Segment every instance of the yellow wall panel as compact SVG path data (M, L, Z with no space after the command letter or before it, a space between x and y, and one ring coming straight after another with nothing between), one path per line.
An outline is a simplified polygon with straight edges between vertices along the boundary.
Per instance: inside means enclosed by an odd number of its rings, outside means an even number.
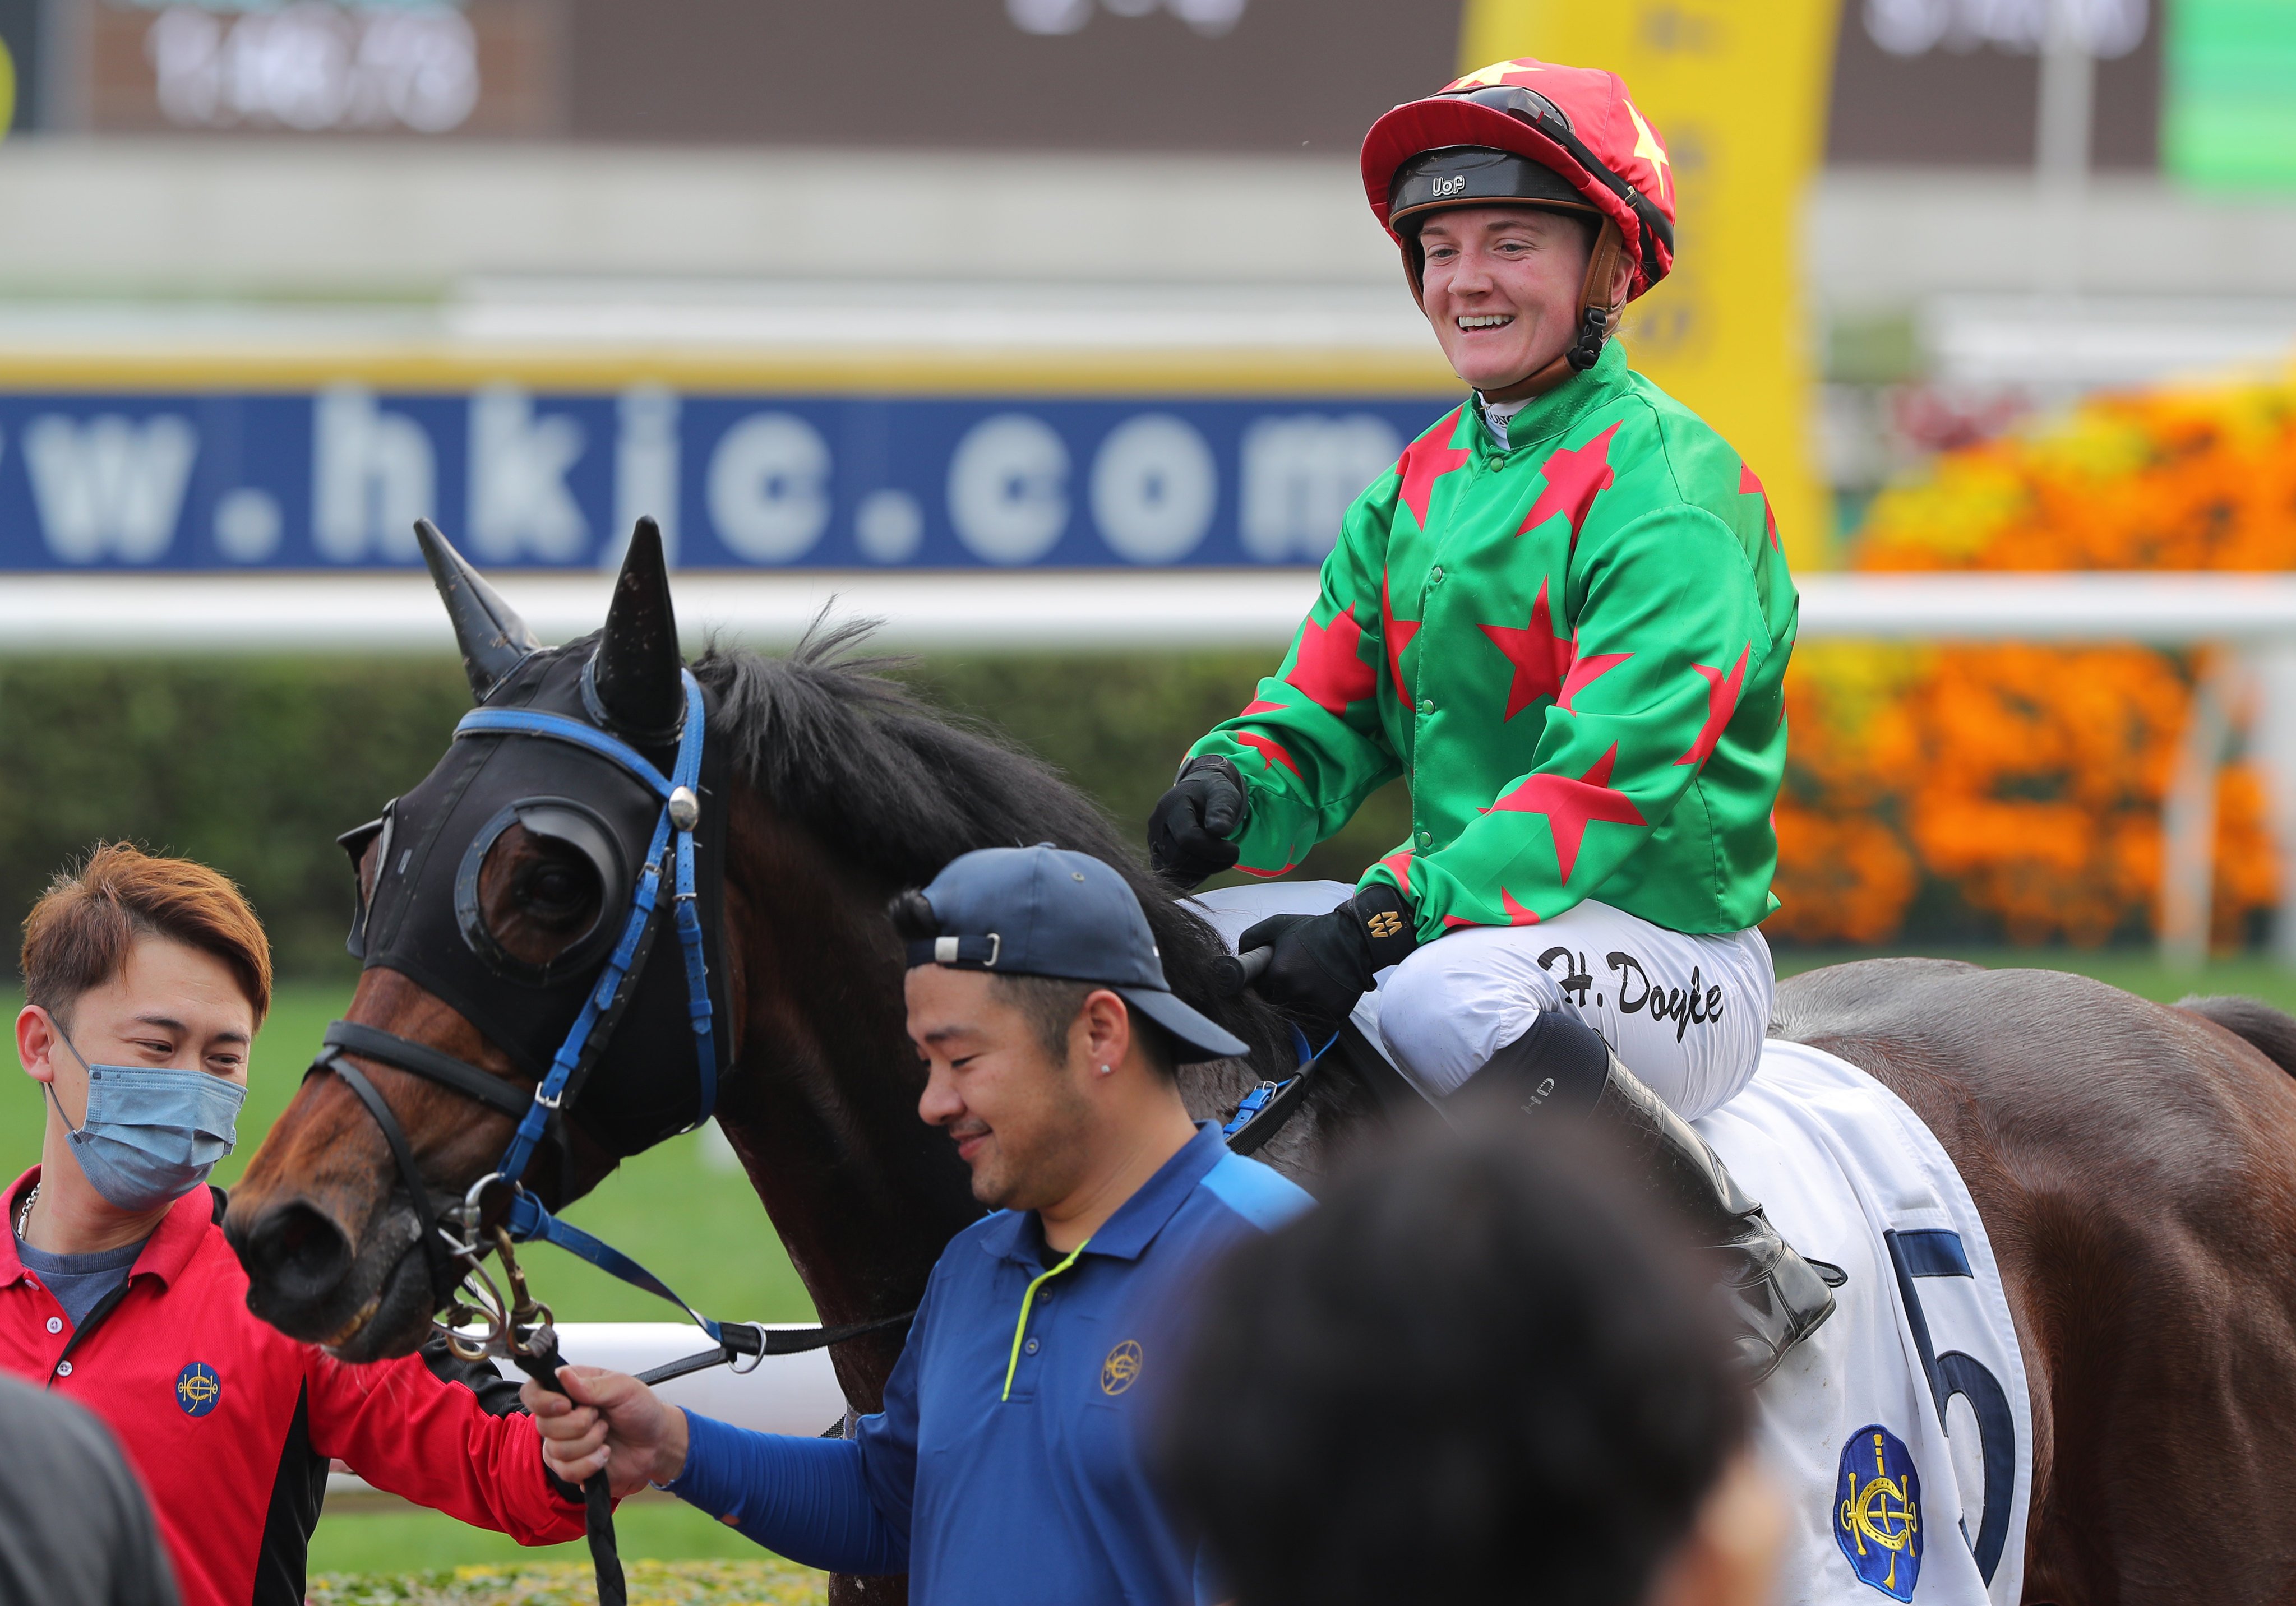
M1800 253L1802 205L1820 164L1838 0L1467 0L1462 30L1462 72L1514 55L1617 71L1669 147L1677 192L1677 266L1664 283L1629 308L1623 332L1632 365L1715 425L1764 479L1790 556L1805 568L1828 563L1833 542L1831 500L1814 458L1815 375Z

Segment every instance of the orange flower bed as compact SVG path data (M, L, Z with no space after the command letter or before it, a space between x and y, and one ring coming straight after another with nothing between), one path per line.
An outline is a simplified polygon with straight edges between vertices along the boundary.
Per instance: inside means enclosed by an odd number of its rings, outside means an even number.
M1872 944L1895 938L1925 891L1974 914L2012 942L2095 944L2153 928L2161 863L2161 807L2192 698L2194 656L2140 647L1980 646L1912 649L1820 643L1798 651L1787 690L1792 735L1787 790L1778 804L1780 909L1767 928L1791 940ZM2177 389L2095 398L2046 426L1941 455L1923 476L1877 496L1857 541L1852 567L1868 569L2296 569L2296 381ZM2276 899L2277 878L2259 777L2236 763L2220 779L2213 914L2215 941L2233 945Z

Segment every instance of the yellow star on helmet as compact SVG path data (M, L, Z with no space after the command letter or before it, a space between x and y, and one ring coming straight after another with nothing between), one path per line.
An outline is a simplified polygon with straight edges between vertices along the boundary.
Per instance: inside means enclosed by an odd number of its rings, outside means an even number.
M1669 160L1653 131L1631 102L1627 102L1626 109L1637 131L1638 137L1633 152L1634 156L1647 159L1659 178L1661 200L1670 200L1670 176Z
M1537 70L1519 61L1511 59L1488 65L1455 81L1449 87L1454 90L1472 86L1488 86L1504 84L1511 75L1529 73Z

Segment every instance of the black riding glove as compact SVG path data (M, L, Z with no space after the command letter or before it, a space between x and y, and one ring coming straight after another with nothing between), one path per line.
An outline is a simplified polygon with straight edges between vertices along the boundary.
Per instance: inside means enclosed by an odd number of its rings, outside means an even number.
M1246 793L1238 770L1225 758L1208 755L1189 759L1151 813L1147 832L1151 865L1156 872L1184 889L1193 889L1210 875L1234 866L1240 856L1239 846L1226 839L1242 824L1249 812Z
M1322 916L1279 914L1258 922L1242 935L1239 953L1272 946L1275 955L1253 985L1261 996L1294 1020L1317 1051L1334 1035L1380 971L1401 962L1418 946L1410 908L1393 889L1375 884Z

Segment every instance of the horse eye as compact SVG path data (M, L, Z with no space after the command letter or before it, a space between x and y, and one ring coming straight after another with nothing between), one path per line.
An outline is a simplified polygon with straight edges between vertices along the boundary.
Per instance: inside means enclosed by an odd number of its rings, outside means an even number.
M586 864L548 857L524 868L515 880L514 895L521 910L537 920L551 923L570 923L587 912L595 901L598 889L596 873Z

